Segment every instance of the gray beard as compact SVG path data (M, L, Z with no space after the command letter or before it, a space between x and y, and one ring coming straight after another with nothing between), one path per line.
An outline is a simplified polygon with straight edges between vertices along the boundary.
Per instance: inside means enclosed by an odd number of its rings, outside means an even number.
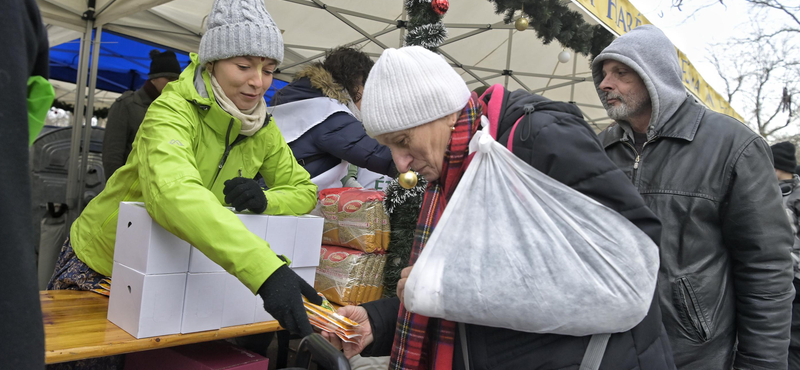
M629 121L630 117L637 115L642 112L646 108L648 96L645 94L640 94L638 95L632 95L627 97L623 97L619 95L614 95L611 97L618 99L620 103L616 106L608 106L607 113L610 118L617 121ZM608 100L608 93L606 96L606 100Z

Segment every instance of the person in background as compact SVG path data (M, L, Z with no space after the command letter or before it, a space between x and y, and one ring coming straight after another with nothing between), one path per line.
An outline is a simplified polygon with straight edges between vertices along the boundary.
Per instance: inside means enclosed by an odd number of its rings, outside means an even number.
M150 105L160 95L167 83L177 80L181 72L181 68L174 52L170 51L160 52L153 49L150 53L151 62L148 79L142 87L135 91L126 91L112 104L109 110L104 135L102 153L103 168L106 180L110 178L114 172L125 164L132 149L132 143Z
M30 81L46 79L49 73L49 53L47 33L36 2L32 0L5 2L0 17L0 32L5 36L0 41L0 46L5 54L0 60L0 161L0 248L0 264L10 281L0 287L0 332L3 336L0 345L0 367L11 369L42 369L44 365L44 332L37 283L36 262L32 224L29 161L29 144L41 128L41 122L37 125L29 121L28 101Z
M328 52L324 61L312 64L298 73L293 82L275 93L269 104L274 107L271 112L297 160L308 172L320 191L328 188L343 187L342 180L352 179L352 173L348 175L348 163L381 175L396 176L396 171L389 149L367 135L362 125L360 108L364 85L374 63L365 53L348 47L340 47ZM349 186L359 186L363 184L349 182Z
M491 97L488 91L481 98L469 91L463 79L441 56L419 46L384 50L366 84L364 94L364 122L367 133L390 148L399 171L415 170L429 181L416 230L411 265L425 246L467 168L468 144L479 128ZM564 335L529 333L502 328L458 323L424 316L407 311L402 303L404 283L413 267L406 267L398 284L398 297L340 308L339 313L360 323L362 336L359 343L343 343L333 334L323 332L323 337L343 349L349 358L359 353L366 357L391 355L391 369L578 369L591 338ZM513 154L546 175L618 212L638 227L657 244L661 231L660 223L624 175L605 154L595 134L574 105L550 100L521 90L510 92L504 90L498 119L497 138L499 143L513 143ZM600 366L602 370L621 369L672 370L674 366L668 340L662 324L657 299L653 299L647 316L632 329L611 336ZM530 104L536 106L527 119L520 120ZM520 129L511 129L519 119Z
M793 284L795 288L795 296L792 304L791 335L788 358L790 370L800 370L800 298L797 294L800 290L800 179L795 171L797 167L796 154L796 147L790 142L781 142L771 146L774 163L774 168L782 194L783 203L791 224L794 235L794 242L792 250L793 267L794 275Z
M191 244L264 299L264 307L285 329L304 336L313 333L303 305L302 295L315 304L323 303L314 289L287 266L286 259L271 250L268 242L249 231L236 215L224 206L259 214L282 215L300 215L310 212L316 204L316 187L310 180L308 173L296 162L275 123L267 113L264 94L271 84L274 71L283 59L283 42L280 31L260 0L216 0L208 17L208 28L202 37L198 54L190 54L191 63L175 82L169 84L149 108L137 135L127 162L109 180L104 190L90 202L73 225L63 247L48 289L92 290L104 277L111 276L120 201L143 202L149 215L166 230ZM269 189L264 192L253 178L257 174L261 175Z
M628 177L663 224L658 291L665 325L679 369L786 369L792 301L794 294L790 250L793 243L791 228L780 201L780 191L771 165L770 150L765 140L735 119L708 109L688 94L682 82L684 78L674 46L662 31L652 25L642 25L616 39L593 60L592 73L597 92L610 117L617 122L598 135L607 154Z

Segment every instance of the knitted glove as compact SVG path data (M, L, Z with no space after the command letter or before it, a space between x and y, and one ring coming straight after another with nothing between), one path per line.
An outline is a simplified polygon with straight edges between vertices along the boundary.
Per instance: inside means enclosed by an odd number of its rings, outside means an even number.
M313 288L286 265L281 265L262 285L258 291L264 302L264 309L275 318L283 328L293 333L298 334L304 337L313 333L308 317L305 311L301 294L307 298L312 304L322 305L322 299Z
M263 190L255 180L241 177L237 177L224 182L223 194L225 195L225 202L234 207L237 211L241 211L247 209L254 213L259 214L263 213L267 207L267 200Z

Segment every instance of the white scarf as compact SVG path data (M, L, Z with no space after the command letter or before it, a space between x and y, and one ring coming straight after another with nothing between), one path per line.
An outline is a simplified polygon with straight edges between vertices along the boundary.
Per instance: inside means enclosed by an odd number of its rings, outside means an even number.
M211 78L211 84L214 95L217 102L221 107L225 111L241 121L241 128L240 135L251 136L257 132L264 124L267 114L267 107L264 98L260 98L256 106L248 110L242 111L227 97L219 84L213 74L210 74Z
M346 105L353 115L357 120L362 121L362 115L360 110L354 102L352 97L351 97L349 93L346 92L349 98Z

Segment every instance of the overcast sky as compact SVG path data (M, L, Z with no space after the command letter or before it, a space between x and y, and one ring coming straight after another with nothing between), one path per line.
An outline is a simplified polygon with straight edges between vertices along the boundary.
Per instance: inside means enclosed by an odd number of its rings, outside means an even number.
M707 47L715 43L721 43L733 38L745 36L749 29L749 16L753 15L748 5L742 0L725 0L723 6L716 0L683 0L687 5L682 6L680 11L672 6L672 0L630 0L636 7L649 21L663 30L678 48L686 54L707 82L718 92L724 95L724 84L713 66L706 59L708 54ZM707 8L694 12L700 5L714 4ZM741 112L741 107L734 106L735 110ZM769 14L774 17L778 14Z

